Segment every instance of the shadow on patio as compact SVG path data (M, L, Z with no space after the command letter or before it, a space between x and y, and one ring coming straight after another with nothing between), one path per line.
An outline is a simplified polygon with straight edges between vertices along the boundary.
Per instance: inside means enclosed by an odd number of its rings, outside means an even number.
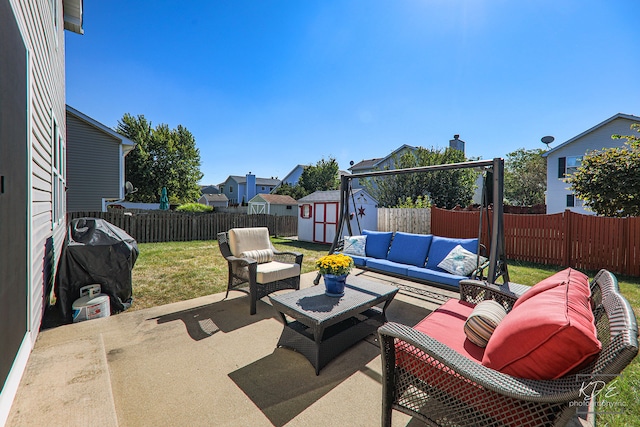
M259 302L257 315L249 316L247 296L233 291L228 300L222 300L224 293L42 331L29 361L9 417L8 426L51 425L154 426L160 425L297 426L335 425L372 426L380 424L381 381L380 352L375 335L371 335L335 358L316 377L314 369L305 357L291 350L275 347L283 327L275 311L267 302ZM386 311L389 320L414 325L438 305L432 302L399 293ZM398 412L393 421L396 426L423 425ZM302 287L310 286L316 273L303 274Z

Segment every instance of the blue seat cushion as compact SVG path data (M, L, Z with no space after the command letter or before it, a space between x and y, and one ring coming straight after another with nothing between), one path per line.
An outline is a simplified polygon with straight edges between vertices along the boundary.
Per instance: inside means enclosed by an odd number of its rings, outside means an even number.
M363 235L367 235L365 249L366 256L381 259L386 259L393 233L391 232L383 232L363 230Z
M349 256L353 259L355 266L365 266L367 258L365 257L350 254L346 254Z
M437 236L433 236L427 259L426 268L436 271L446 273L446 271L438 267L438 264L442 262L447 256L457 245L461 245L465 249L473 253L477 253L478 239L474 238L469 239L451 238Z
M369 268L383 271L399 275L407 276L408 266L405 264L396 263L392 261L381 259L375 259L371 258L367 260L366 266Z
M396 232L392 241L391 247L387 256L388 260L400 263L412 265L419 267L424 267L433 235L426 235Z
M451 286L455 287L459 287L459 281L465 279L469 277L453 275L442 271L429 270L431 269L409 266L407 273L408 277Z

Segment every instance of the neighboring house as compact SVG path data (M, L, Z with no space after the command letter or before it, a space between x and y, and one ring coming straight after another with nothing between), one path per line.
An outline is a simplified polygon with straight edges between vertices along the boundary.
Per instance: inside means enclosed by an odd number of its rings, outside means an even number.
M67 182L65 163L66 142L64 28L82 34L82 0L53 0L49 1L17 0L0 0L0 139L2 150L0 159L0 316L0 425L4 425L26 365L40 328L48 292L51 288L67 230L65 189Z
M225 182L218 185L221 194L226 194L230 205L235 205L248 202L257 194L269 194L281 181L274 178L258 178L254 175L250 173L245 176L229 176Z
M388 169L396 169L395 159L398 159L407 152L414 152L419 148L404 144L385 157L381 158L375 158L364 160L352 165L349 169L350 173L354 175ZM476 189L472 198L472 203L481 204L482 180L482 175L479 174L476 180ZM459 150L465 153L465 141L459 139L459 135L454 135L454 139L449 141L449 147ZM352 188L363 188L362 182L361 184L358 178L352 178Z
M357 175L359 173L365 173L380 170L391 169L395 169L395 159L399 158L407 152L414 152L418 149L416 147L404 144L383 158L375 158L361 161L355 164L352 164L350 168L348 168L351 174ZM352 188L364 188L357 178L352 178Z
M322 243L332 243L335 238L339 217L340 190L317 191L298 200L298 240ZM354 235L361 234L363 229L377 231L377 201L363 189L354 189L349 200L349 208L351 228ZM344 233L348 233L345 225Z
M228 207L229 202L227 196L223 194L204 194L198 199L198 203L213 207Z
M294 167L281 181L273 190L272 192L277 190L277 188L284 184L288 184L294 187L298 182L302 174L307 166L299 164Z
M566 176L572 174L581 164L582 158L587 152L607 148L621 147L626 141L625 139L614 140L610 137L615 134L628 135L633 132L629 127L634 123L640 123L640 116L618 113L593 127L555 147L543 154L547 161L547 187L546 198L547 214L559 213L568 210L579 213L593 215L593 212L583 207L583 202L574 195L569 184L565 182Z
M204 194L219 194L220 192L219 188L215 185L204 185L206 186L201 186L201 193Z
M248 214L264 214L284 216L297 216L297 201L290 196L286 195L264 194L258 194L251 199L248 203Z
M123 201L125 196L125 156L135 147L135 143L99 122L67 105L66 109L67 127L67 212L90 211L106 211L107 204Z

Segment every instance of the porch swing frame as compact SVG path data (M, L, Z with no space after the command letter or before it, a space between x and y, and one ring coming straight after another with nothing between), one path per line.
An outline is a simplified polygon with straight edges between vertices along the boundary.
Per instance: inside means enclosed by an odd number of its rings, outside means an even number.
M491 173L492 197L492 215L491 224L488 225L491 236L490 240L488 272L485 280L494 285L500 276L504 283L509 283L509 278L505 250L503 194L504 178L504 161L501 157L490 160L481 160L410 168L385 170L354 174L346 174L341 176L340 187L339 217L335 236L329 254L334 253L338 247L340 239L344 232L345 224L349 235L353 235L350 221L349 204L349 198L351 191L351 181L355 178L359 179L373 177L379 177L417 173L422 173L438 171L476 168ZM487 177L483 181L483 191L478 232L478 241L481 242L483 212L488 208L487 191ZM314 282L319 281L319 274Z

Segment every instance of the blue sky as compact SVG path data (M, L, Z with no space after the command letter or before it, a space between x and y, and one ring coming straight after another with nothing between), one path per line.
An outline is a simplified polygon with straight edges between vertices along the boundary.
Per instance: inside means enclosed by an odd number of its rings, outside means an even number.
M193 133L201 156L202 184L219 184L229 175L243 175L251 171L259 177L284 177L296 164L314 164L321 159L334 157L345 170L352 161L385 156L403 144L444 149L455 133L466 142L467 157L499 158L519 148L545 148L539 139L548 134L557 138L552 148L617 113L640 115L639 0L588 0L315 0L105 1L84 1L84 36L66 32L67 104L108 126L115 127L124 114L143 115L154 124L183 125Z

